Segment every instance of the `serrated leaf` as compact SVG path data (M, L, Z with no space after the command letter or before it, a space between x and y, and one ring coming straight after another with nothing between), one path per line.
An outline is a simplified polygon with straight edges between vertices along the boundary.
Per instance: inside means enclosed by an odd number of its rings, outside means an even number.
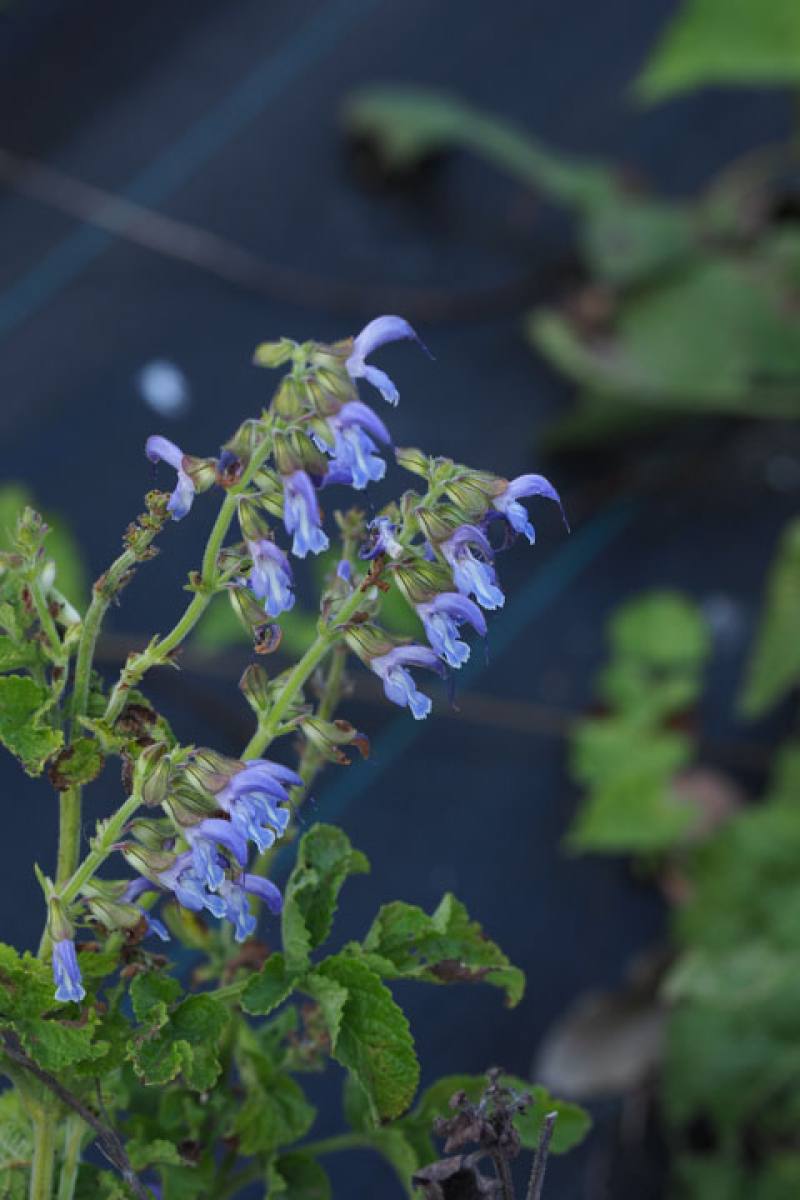
M53 1007L54 1001L54 987L51 972L47 965L26 951L22 956L11 946L0 943L0 1019L32 1018Z
M330 1039L332 1052L335 1053L348 994L347 988L336 981L318 972L311 972L303 978L302 986L319 1004Z
M419 1078L419 1067L408 1023L403 1013L377 975L363 962L339 954L323 961L315 973L335 982L348 992L340 1017L334 1057L350 1071L364 1090L376 1121L397 1117L407 1108L413 1098Z
M0 742L19 759L27 774L34 776L41 774L46 762L63 744L63 731L47 728L39 722L38 715L49 699L49 693L29 678L15 675L0 676Z
M38 660L34 645L23 643L17 643L9 636L0 636L0 672L15 670L29 666Z
M282 922L283 944L287 968L294 971L303 969L308 963L310 952L327 938L331 928L340 889L348 875L369 871L369 865L365 856L353 848L344 832L333 826L316 824L300 839L296 864L286 885Z
M79 606L84 602L88 590L87 575L78 544L73 534L61 517L51 511L43 514L49 530L45 543L46 557L54 561L56 568L56 587L74 605ZM26 506L37 507L31 492L22 483L8 483L0 487L0 549L7 550L12 547L14 530L18 516Z
M750 718L761 716L800 681L800 520L793 520L782 535L775 560L770 570L755 645L748 664L746 680L739 702L741 713Z
M270 1153L279 1148L296 1142L307 1133L314 1121L315 1110L308 1102L302 1089L288 1074L276 1068L272 1061L261 1052L256 1034L251 1029L243 1028L240 1032L237 1054L237 1061L241 1082L245 1090L245 1100L238 1109L229 1130L240 1139L240 1149L243 1154Z
M163 1138L151 1140L137 1138L128 1140L126 1150L134 1170L140 1171L152 1165L168 1164L181 1165L182 1161L179 1151L173 1143Z
M130 990L131 1001L134 1013L138 1021L152 1025L163 1026L168 1018L169 1007L177 1000L182 990L180 983L170 976L156 971L150 971L135 976L131 983Z
M94 1041L96 1022L92 1020L80 1026L55 1020L32 1018L27 1020L19 1019L13 1024L27 1053L41 1066L47 1070L56 1073L85 1061L101 1058L107 1050L107 1043Z
M267 1191L269 1196L285 1195L288 1200L330 1200L332 1193L329 1179L323 1167L312 1156L299 1152L293 1152L281 1156L271 1163L267 1175Z
M480 925L470 919L466 908L449 892L430 916L420 908L401 902L394 902L381 908L363 943L363 952L367 962L385 978L410 978L441 984L455 982L485 982L504 989L509 1006L517 1004L523 995L525 983L523 973L512 965L499 947L485 936Z
M241 996L242 1007L252 1015L266 1016L290 995L295 985L297 974L287 970L285 959L281 952L273 952L266 961L260 971L249 979Z
M782 86L800 83L800 8L794 0L711 0L684 0L678 13L672 18L636 84L636 93L647 102L656 102L700 86L717 85L763 85Z
M148 1027L134 1035L129 1044L128 1055L135 1071L142 1081L150 1085L165 1084L182 1072L187 1086L198 1091L207 1091L216 1081L221 1069L216 1048L230 1016L223 1003L205 994L188 996L173 1008L169 1008L180 993L180 985L170 977L151 972L135 978L130 989L136 1017Z

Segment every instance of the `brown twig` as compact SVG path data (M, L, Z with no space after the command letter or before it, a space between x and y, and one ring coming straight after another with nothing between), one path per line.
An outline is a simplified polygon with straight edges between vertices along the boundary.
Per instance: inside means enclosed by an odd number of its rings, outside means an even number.
M526 1196L526 1200L541 1200L542 1192L550 1145L557 1116L557 1112L551 1112L545 1117L539 1141Z
M37 1064L26 1054L13 1034L5 1033L2 1037L2 1048L7 1058L18 1067L35 1077L65 1105L77 1113L94 1132L97 1145L108 1160L117 1170L138 1200L152 1200L152 1193L143 1185L134 1171L120 1137L109 1127L103 1124L96 1115L52 1075Z

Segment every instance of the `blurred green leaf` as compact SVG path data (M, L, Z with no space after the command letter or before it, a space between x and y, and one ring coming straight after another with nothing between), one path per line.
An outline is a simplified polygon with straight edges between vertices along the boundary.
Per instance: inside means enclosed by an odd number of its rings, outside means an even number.
M33 1136L30 1121L21 1105L19 1095L16 1091L8 1090L0 1094L0 1195L6 1200L28 1200L28 1171L33 1151Z
M88 576L79 545L67 524L56 514L49 510L42 514L50 530L45 543L46 556L54 561L56 568L55 586L75 607L84 607L88 600ZM17 517L26 506L38 507L36 500L23 484L8 483L0 487L0 550L10 549Z
M775 560L770 570L757 638L747 668L746 680L739 701L740 709L744 716L754 718L762 715L800 681L800 518L790 523L782 535Z
M354 848L342 830L330 825L316 824L300 839L295 866L286 885L282 921L282 935L287 970L294 972L305 968L311 951L325 940L330 932L340 890L348 875L369 872L369 863L365 856Z
M671 20L635 86L637 96L648 102L658 101L701 86L721 85L790 86L800 83L800 7L795 0L683 0L680 10Z

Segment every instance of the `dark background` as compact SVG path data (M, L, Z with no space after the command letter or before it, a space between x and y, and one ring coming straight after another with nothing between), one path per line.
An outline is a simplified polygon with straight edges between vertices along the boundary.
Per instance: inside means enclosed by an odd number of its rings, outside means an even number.
M541 511L536 549L514 548L502 565L510 603L493 621L487 662L479 650L464 677L461 713L441 701L433 718L421 725L381 704L377 690L349 706L347 715L376 734L371 762L321 779L310 815L339 820L373 862L373 873L346 889L339 929L343 938L363 933L379 903L399 897L429 908L451 887L529 977L526 999L510 1013L491 989L402 989L429 1083L440 1074L501 1065L525 1076L544 1030L583 989L618 984L632 955L658 937L664 917L655 895L616 861L569 859L558 846L576 799L565 773L562 716L585 707L603 651L604 619L620 599L647 586L681 585L720 617L712 678L712 733L721 740L737 736L720 712L734 684L777 532L796 498L767 486L773 436L707 421L644 444L632 455L543 463L536 441L571 392L525 345L516 308L501 301L508 281L530 280L530 301L555 292L572 255L570 223L473 159L461 155L401 192L361 186L340 132L338 109L353 86L377 80L436 84L517 122L557 148L632 163L668 195L690 193L731 157L789 129L789 101L763 93L707 92L643 113L625 96L631 80L674 5L666 0L540 3L425 0L214 0L64 3L27 0L0 12L0 147L234 242L260 263L255 278L240 284L77 219L6 184L0 192L0 417L5 479L28 481L42 505L59 511L82 536L93 577L108 563L152 476L141 451L147 434L160 431L191 452L210 455L238 422L266 401L271 379L249 365L255 343L279 335L335 340L396 305L398 287L436 362L405 345L382 352L403 399L389 419L395 439L508 475L544 468L564 493L574 532L567 538L554 513ZM3 939L35 945L43 913L30 858L49 870L54 858L54 797L3 761L0 775L6 812L1 855ZM184 601L174 584L195 564L212 516L210 495L161 540L168 553L141 572L110 621L113 632L133 638L170 627ZM179 701L174 676L149 681L182 736L236 752L248 727L235 685L244 657L233 651L190 675L191 704ZM616 1152L618 1112L607 1104L585 1149L552 1166L548 1193L563 1198L661 1194L658 1157L642 1163ZM188 379L192 404L179 419L160 418L144 406L135 381L141 366L160 357L175 363ZM330 1163L337 1197L394 1196L392 1174L377 1160L348 1155ZM87 832L119 793L107 771L86 814ZM471 317L425 320L431 289ZM336 1129L334 1116L317 1123L320 1135Z

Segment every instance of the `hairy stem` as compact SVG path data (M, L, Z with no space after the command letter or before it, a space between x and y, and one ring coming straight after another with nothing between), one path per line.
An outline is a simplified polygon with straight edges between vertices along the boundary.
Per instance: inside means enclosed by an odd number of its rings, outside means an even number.
M33 1130L34 1136L32 1161L28 1195L30 1200L52 1200L55 1165L56 1135L56 1123L54 1114L50 1108L43 1106L33 1117Z
M57 1200L73 1200L76 1185L84 1134L86 1126L82 1118L77 1113L70 1113L63 1122L64 1133L63 1159L59 1179Z
M56 888L63 886L75 870L80 856L81 821L81 787L74 786L61 793L59 798L60 812L56 878Z
M29 580L29 589L42 629L54 658L57 663L63 663L66 658L61 640L42 588L40 578L36 576Z
M99 867L113 851L116 843L122 834L125 825L141 805L141 795L135 790L114 814L99 826L97 835L93 841L92 849L75 870L67 882L58 892L59 898L65 906L76 899L81 889L93 876Z
M314 641L287 676L283 689L274 704L262 718L241 756L244 761L261 756L272 742L288 709L307 681L332 648L344 635L344 628L364 602L364 595L357 587L336 615L336 624L322 629Z

